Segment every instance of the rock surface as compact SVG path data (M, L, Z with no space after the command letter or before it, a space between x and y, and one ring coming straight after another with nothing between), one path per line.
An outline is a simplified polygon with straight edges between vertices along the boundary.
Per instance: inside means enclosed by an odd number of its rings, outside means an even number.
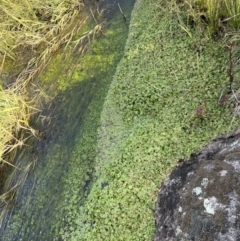
M196 241L240 241L240 134L231 134L233 135L224 136L214 140L197 154L192 156L188 161L180 163L173 171L168 179L162 186L159 194L155 212L156 220L156 228L154 241L187 241L191 240Z

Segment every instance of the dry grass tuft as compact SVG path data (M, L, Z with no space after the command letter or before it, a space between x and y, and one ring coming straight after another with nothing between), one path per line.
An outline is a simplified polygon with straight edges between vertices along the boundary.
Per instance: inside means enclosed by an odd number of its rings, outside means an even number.
M23 145L23 141L16 138L17 134L21 128L28 125L28 121L30 113L30 107L27 102L23 100L22 96L17 95L11 90L3 90L0 86L0 162L7 163L10 165L14 165L4 160L4 156L9 153L17 147Z
M221 31L226 30L230 28L238 29L240 26L240 0L185 0L180 2L181 4L187 6L187 14L198 27L200 23L208 27L210 34L215 34Z

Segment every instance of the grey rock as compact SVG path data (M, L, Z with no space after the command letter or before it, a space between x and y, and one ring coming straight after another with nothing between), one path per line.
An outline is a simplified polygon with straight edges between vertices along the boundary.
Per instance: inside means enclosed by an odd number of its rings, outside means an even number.
M180 163L172 172L168 180L162 186L159 194L155 212L156 222L156 228L154 241L222 241L240 241L240 134L231 134L233 135L223 136L214 140L197 154L193 155L188 161Z

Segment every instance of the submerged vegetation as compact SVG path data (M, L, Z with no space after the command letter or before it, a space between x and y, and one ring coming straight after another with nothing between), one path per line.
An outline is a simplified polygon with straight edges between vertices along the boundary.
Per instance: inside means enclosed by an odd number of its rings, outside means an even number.
M40 1L26 0L22 1L12 0L2 0L0 6L0 78L1 82L0 91L0 168L1 175L0 180L1 190L0 203L1 212L0 223L6 210L4 208L15 200L15 194L24 182L27 173L31 166L35 165L35 160L24 167L15 165L14 160L17 147L21 147L25 145L25 141L32 135L38 138L37 131L32 128L29 123L30 117L39 110L36 103L37 95L32 94L41 92L31 81L35 81L58 51L69 45L79 56L85 52L88 45L98 32L102 32L102 23L96 22L92 29L81 30L88 20L89 16L92 18L96 12L100 14L96 1L82 1L74 0L66 1L56 0L52 1L48 0ZM22 134L23 129L28 131L28 136ZM35 90L30 93L30 87ZM75 36L81 32L77 38ZM91 10L91 14L87 13Z
M16 237L25 240L59 240L64 239L69 240L75 236L75 240L80 240L84 236L84 232L79 233L80 227L84 229L85 212L83 205L85 202L93 181L92 176L94 172L95 163L94 159L96 155L97 130L100 123L100 116L103 104L118 63L123 55L124 48L128 33L128 24L134 0L121 1L121 8L128 22L124 21L117 5L111 6L111 12L105 25L104 32L104 38L100 37L93 41L86 54L79 59L78 56L68 56L68 63L66 63L66 58L60 58L57 53L48 66L46 73L40 76L41 82L48 87L54 85L54 95L57 89L61 90L55 100L58 106L57 116L54 122L58 122L53 127L54 135L57 135L57 140L49 143L48 153L45 158L38 162L34 172L34 180L31 179L31 174L26 183L26 187L32 187L29 191L30 196L26 195L27 188L24 190L24 194L14 208L14 213L8 223L8 227L3 236L4 240L14 240ZM69 65L73 70L70 76L65 65ZM39 221L44 219L44 222Z
M76 34L86 21L88 16L84 10L84 2L74 0L63 2L58 0L54 1L35 1L27 0L23 1L7 0L2 0L0 8L0 52L1 66L0 73L2 84L0 94L3 101L1 115L1 119L3 123L9 123L1 125L0 138L1 141L0 154L8 152L13 149L17 145L9 146L11 142L23 142L17 139L18 130L22 127L28 128L28 120L31 110L30 106L27 102L26 88L29 81L36 78L46 66L49 61L56 51L62 46L69 44L75 34ZM92 32L86 32L79 39L75 41L75 47L84 50L84 46L78 44L86 38L93 34ZM7 86L6 90L2 88L6 85L6 80L11 72L12 77L11 84ZM99 31L100 27L92 30L94 33ZM35 105L32 101L31 105Z
M234 107L238 107L237 92L233 91L238 88L238 54L232 50L237 49L239 6L239 1L215 0L171 0L138 0L135 5L124 55L119 64L102 108L105 90L98 86L97 99L93 99L88 106L88 114L79 131L70 154L65 153L69 161L67 171L61 183L61 194L56 201L52 198L47 204L55 203L58 209L53 215L57 220L52 224L50 237L54 233L54 240L138 240L152 240L155 227L154 222L154 208L160 184L179 161L187 158L216 136L234 129L238 123L232 119L232 105L224 98L231 94L237 95L233 99ZM39 38L30 40L37 44L27 50L38 53L39 58L29 59L28 65L18 77L18 80L23 76L26 81L17 81L12 86L15 95L23 89L19 83L26 83L50 62L51 57L61 45L69 43L75 33L75 26L74 20L82 4L79 0L66 3L54 2L44 4L36 1L42 9L28 8L36 11L35 15L25 12L34 19L31 24L40 22L57 28L56 32L41 34L44 27L40 27ZM97 85L96 79L104 72L108 70L109 63L114 63L118 60L108 51L106 56L97 42L91 50L82 60L81 64L73 71L69 83L64 82L65 75L56 79L58 89L63 90L69 89L77 83L90 78L93 86ZM2 43L2 57L10 59L5 63L6 69L19 58L17 54L21 49L21 42L16 42L13 49ZM87 41L88 37L103 29L96 21L96 29L82 34L73 45L79 47L78 43ZM49 72L41 77L45 83L56 74L56 66L51 62ZM35 201L36 208L42 209L45 203L45 196L40 193ZM23 222L20 214L13 221L13 229L18 228ZM57 10L66 4L72 7L60 11L61 19L55 16ZM28 213L30 226L38 212ZM65 22L69 28L60 28L65 15L71 17ZM20 24L16 30L24 29L27 22L19 18ZM55 145L56 157L49 157L60 159L59 148ZM111 37L112 31L119 31L118 27L114 26L114 30L110 30L105 34ZM109 83L111 76L104 76L103 84ZM52 176L55 170L52 166L48 171ZM26 8L31 1L23 1ZM234 85L228 86L233 80L230 76L234 76ZM57 37L51 38L51 33L57 33ZM31 232L30 227L24 227L27 232ZM97 65L99 73L93 72ZM11 231L5 236L13 237ZM125 13L121 12L121 18L125 17ZM26 33L22 38L28 36L28 27ZM47 178L42 183L47 186ZM75 114L66 113L67 117ZM42 234L42 226L38 231ZM20 121L21 126L26 122ZM31 73L32 67L36 71ZM41 36L43 41L38 42ZM102 116L99 122L100 111ZM80 47L80 52L85 49ZM50 197L53 193L47 193ZM226 95L222 92L226 90Z
M1 76L3 84L10 72L13 76L10 85L8 85L8 91L23 97L22 99L26 99L26 87L30 80L35 79L47 65L50 60L59 49L69 44L85 23L89 16L86 12L85 5L83 1L72 0L65 2L59 0L53 1L37 1L27 0L23 1L9 0L2 0L0 8L0 42ZM101 25L97 24L94 28L83 33L79 38L74 40L73 48L80 54L85 51L86 44L90 41L92 36L101 31Z

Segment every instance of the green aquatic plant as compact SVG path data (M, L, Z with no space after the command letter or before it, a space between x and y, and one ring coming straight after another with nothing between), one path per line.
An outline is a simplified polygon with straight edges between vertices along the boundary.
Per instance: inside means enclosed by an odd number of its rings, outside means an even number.
M160 11L156 6L156 2L140 0L135 5L131 22L129 36L125 49L125 53L118 67L108 93L101 116L101 125L99 129L98 150L96 160L96 181L93 186L86 202L87 232L81 240L152 240L154 233L154 207L161 182L166 178L179 159L187 159L192 153L196 152L212 138L235 127L236 123L230 125L232 114L228 108L220 107L217 102L227 77L225 63L228 52L223 50L221 41L215 42L198 32L191 29L192 39L187 32L180 29L178 20L172 12L172 2L163 0L158 3L165 8Z
M109 90L106 83L110 83L111 77L107 72L115 70L108 67L108 62L116 63L116 59L112 61L111 52L117 48L109 49L109 55L97 44L92 47L83 62L84 70L88 70L92 77L91 88L87 89L77 90L77 97L83 99L93 92L98 93L96 98L89 100L86 118L81 126L74 122L80 132L73 141L70 154L66 151L60 153L58 145L53 145L55 155L49 158L56 158L52 165L49 159L47 174L53 179L59 170L55 168L63 154L68 161L65 175L59 186L61 194L55 202L57 206L53 215L47 220L44 213L40 213L47 223L51 223L51 240L124 240L152 240L154 232L154 207L161 182L165 180L171 170L177 163L179 159L186 159L218 134L226 132L235 127L235 122L230 126L232 114L229 109L218 105L219 94L226 81L226 73L225 60L228 54L222 47L222 41L215 42L208 38L205 31L203 35L191 28L191 39L187 32L179 29L179 19L174 16L171 1L138 0L133 10L128 40L125 48L125 52L118 66ZM39 189L34 202L24 207L34 210L30 213L22 212L29 216L25 224L20 215L16 215L12 222L13 227L6 236L11 240L13 230L18 235L19 225L22 231L26 226L27 235L31 232L31 228L39 218L37 210L42 210L46 202L45 195L52 196L54 188L45 190L48 185L55 186L55 183L49 183L45 171L40 185L45 186ZM77 67L72 79L73 83L77 83L84 76L80 63ZM65 110L66 116L71 120L75 113L75 108ZM58 87L65 89L71 89L63 80ZM93 65L99 66L99 72L93 72ZM120 29L120 23L113 25L114 30ZM82 107L80 100L75 102L77 108ZM103 79L98 78L104 71L106 74ZM106 31L109 36L115 31ZM57 67L52 69L52 77ZM67 95L62 103L69 99ZM70 121L65 121L66 125L70 125ZM69 129L64 132L68 136ZM43 227L37 227L40 232ZM106 43L107 38L101 40ZM55 215L54 221L50 218ZM98 60L93 60L96 55ZM108 90L106 98L104 94Z
M100 122L100 115L102 110L102 106L118 62L122 56L125 42L128 31L128 26L123 20L119 10L110 21L105 23L104 36L97 36L83 58L79 58L77 53L67 55L65 51L63 55L56 54L49 63L47 72L40 76L44 88L51 90L46 93L52 96L58 95L55 100L58 104L59 111L58 120L63 120L63 128L61 128L58 141L50 143L50 148L45 161L37 164L46 163L43 168L36 168L34 171L34 177L40 177L41 181L37 183L33 190L35 198L25 196L19 215L14 215L9 222L9 226L4 235L4 240L11 240L13 236L18 233L18 228L26 227L24 235L28 235L32 228L29 228L41 217L43 208L48 202L50 213L53 209L60 210L57 212L53 212L51 218L47 218L46 229L43 235L42 239L47 240L56 240L60 239L69 240L81 240L85 233L86 226L91 227L86 223L85 202L93 181L93 174L95 169L96 143L98 138L97 132ZM129 20L130 17L130 8L134 1L126 1L121 6L124 13ZM27 219L20 218L27 208L29 211L26 213ZM82 33L75 37L77 40L87 30L82 28ZM53 197L53 191L57 189L57 193ZM71 53L71 43L68 49ZM33 228L37 230L39 226ZM58 128L56 125L53 129Z

